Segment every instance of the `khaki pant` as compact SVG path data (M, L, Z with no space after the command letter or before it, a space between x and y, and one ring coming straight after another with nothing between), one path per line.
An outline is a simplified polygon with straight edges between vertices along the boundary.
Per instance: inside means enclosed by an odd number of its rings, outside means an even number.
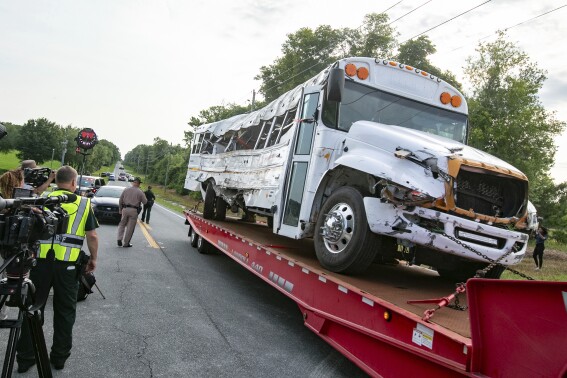
M125 246L126 245L130 244L136 225L138 216L137 208L123 208L121 220L118 227L118 231L117 240L122 240Z

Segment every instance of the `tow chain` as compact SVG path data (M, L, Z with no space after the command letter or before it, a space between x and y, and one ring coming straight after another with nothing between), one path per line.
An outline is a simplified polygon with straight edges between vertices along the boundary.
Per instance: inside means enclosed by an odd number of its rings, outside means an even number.
M193 209L188 210L193 213L197 213L198 211L198 206L204 201L200 200L194 205Z
M456 238L447 234L442 231L442 235L468 250L472 252L485 260L491 263L483 269L478 271L476 275L472 278L484 278L489 271L496 266L500 265L506 269L519 276L528 280L533 280L535 279L529 276L510 267L500 264L500 261L505 258L513 252L517 252L517 247L514 245L511 250L506 253L495 260L490 258L484 254L476 250L467 244L462 242Z
M442 235L482 258L491 263L484 268L485 269L478 270L473 278L484 278L490 270L497 266L501 266L505 269L528 280L533 280L535 279L500 263L505 258L513 252L517 252L517 247L514 245L512 249L495 260L490 258L467 244L462 242L456 238L447 234L444 232L438 232ZM425 321L429 321L436 311L442 307L446 307L460 311L467 311L468 306L460 304L459 295L460 294L465 292L465 282L456 283L456 291L452 294L444 298L424 300L414 300L406 302L408 303L431 303L438 302L435 308L426 310L422 319Z

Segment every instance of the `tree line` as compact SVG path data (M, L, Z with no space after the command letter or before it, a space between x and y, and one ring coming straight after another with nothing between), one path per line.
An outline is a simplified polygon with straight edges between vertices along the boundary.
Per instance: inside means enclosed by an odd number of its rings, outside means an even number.
M99 140L97 145L93 149L88 151L87 159L76 152L77 145L75 139L81 129L73 126L62 126L43 118L28 120L24 125L18 125L7 122L2 122L7 128L8 134L2 141L0 145L0 152L16 151L16 156L21 160L33 159L39 164L52 160L60 161L75 168L78 172L86 174L99 170L101 167L115 164L121 157L118 147L106 139Z

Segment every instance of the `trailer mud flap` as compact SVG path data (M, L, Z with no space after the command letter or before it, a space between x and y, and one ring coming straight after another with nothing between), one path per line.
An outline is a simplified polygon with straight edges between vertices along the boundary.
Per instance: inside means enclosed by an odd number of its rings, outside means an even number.
M508 376L535 376L558 377L567 372L567 299L567 282L520 281L480 279L470 279L467 283L467 295L471 324L472 353L471 360L471 371L488 376L502 376L503 372Z

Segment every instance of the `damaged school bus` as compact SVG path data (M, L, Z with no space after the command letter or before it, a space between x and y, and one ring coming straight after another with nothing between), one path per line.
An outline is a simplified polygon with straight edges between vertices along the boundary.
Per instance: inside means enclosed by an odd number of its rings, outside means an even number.
M524 257L528 236L516 230L526 215L528 183L525 175L502 160L466 145L468 135L467 104L459 91L439 78L413 67L395 62L370 58L348 58L338 61L307 82L284 94L262 109L198 127L192 143L185 188L202 192L204 199L204 218L224 220L227 209L266 216L274 233L297 239L313 238L317 256L322 266L334 272L355 273L363 271L374 261L402 258L412 263L432 266L443 276L454 279L466 279L496 260L499 264L487 272L487 277L498 278L506 265L516 264Z

